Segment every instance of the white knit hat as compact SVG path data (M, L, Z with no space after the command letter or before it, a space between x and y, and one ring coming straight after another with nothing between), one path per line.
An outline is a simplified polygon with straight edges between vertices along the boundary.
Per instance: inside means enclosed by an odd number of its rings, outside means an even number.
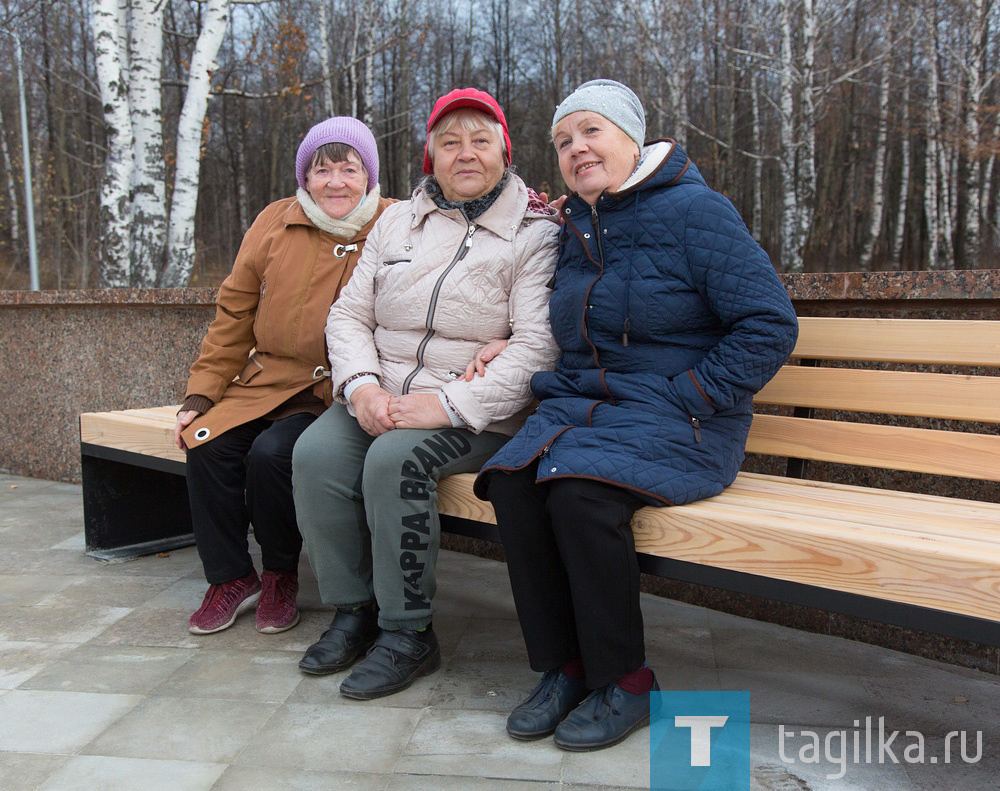
M598 79L589 81L581 85L561 102L555 110L551 126L553 132L559 121L573 112L589 110L606 118L616 125L642 149L645 142L646 123L644 108L638 97L630 88L619 82L607 79Z

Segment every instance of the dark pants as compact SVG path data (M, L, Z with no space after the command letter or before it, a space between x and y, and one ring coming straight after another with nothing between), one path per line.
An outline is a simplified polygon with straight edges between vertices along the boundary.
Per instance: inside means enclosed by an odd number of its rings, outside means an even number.
M633 513L644 503L624 489L585 479L560 479L537 485L535 464L511 474L492 472L488 480L488 496L494 507L506 554L509 577L531 667L540 673L555 668L577 657L582 657L588 688L600 688L641 667L645 660L643 627L639 598L639 572L630 523Z
M263 568L270 571L293 571L297 569L302 543L296 520L292 496L291 473L292 449L298 437L316 418L311 414L301 413L276 421L258 419L231 429L215 439L188 451L186 475L195 539L209 584L219 584L248 575L255 568L248 550L247 529L252 522L256 541L261 545Z

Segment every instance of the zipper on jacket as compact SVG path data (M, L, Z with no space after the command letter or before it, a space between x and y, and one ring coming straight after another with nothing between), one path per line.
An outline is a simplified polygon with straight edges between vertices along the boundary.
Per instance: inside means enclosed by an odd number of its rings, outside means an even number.
M596 205L591 206L592 222L596 239L602 271L606 266L602 240L603 234L600 227L599 218ZM630 318L626 315L621 338L621 342L624 347L629 347L629 342ZM626 282L626 289L629 287Z
M695 442L700 443L702 439L701 432L700 421L697 417L689 416L689 420L694 432Z
M428 330L418 347L416 355L416 366L407 376L404 380L401 393L408 394L411 383L424 366L423 359L425 350L431 338L435 332L433 328L433 320L440 291L447 276L460 261L464 259L472 245L472 238L477 226L470 224L467 229L467 233L463 241L450 264L439 277L433 288L425 324Z
M598 250L602 274L605 268L605 261L602 238L599 221L599 216L595 205L592 205L591 210L592 217L591 217ZM588 323L589 325L589 316Z
M596 205L591 206L592 214L592 224L594 228L596 240L602 267L604 267L605 263L602 239L602 235L600 231L599 218Z

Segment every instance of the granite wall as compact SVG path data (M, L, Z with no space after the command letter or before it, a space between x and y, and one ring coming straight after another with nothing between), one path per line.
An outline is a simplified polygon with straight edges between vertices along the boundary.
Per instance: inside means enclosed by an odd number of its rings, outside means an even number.
M121 290L0 292L0 394L4 407L0 412L0 471L54 480L79 481L78 416L80 412L117 410L180 402L190 365L214 312L214 289ZM800 316L830 315L869 317L1000 319L1000 270L969 271L807 274L788 275L784 278Z
M80 480L79 413L93 411L108 411L181 402L188 371L214 313L214 289L122 290L0 292L0 451L0 470L18 475L75 482Z

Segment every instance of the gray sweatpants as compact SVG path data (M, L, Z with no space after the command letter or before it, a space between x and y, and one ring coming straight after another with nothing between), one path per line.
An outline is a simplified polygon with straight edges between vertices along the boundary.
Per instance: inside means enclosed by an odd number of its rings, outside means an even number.
M476 472L509 438L502 434L449 428L430 430L396 429L374 438L367 434L343 405L335 404L302 433L293 450L293 489L297 519L324 603L345 608L376 601L380 609L379 624L384 629L419 629L431 623L436 586L435 567L439 549L440 525L436 497L437 479L458 472Z

